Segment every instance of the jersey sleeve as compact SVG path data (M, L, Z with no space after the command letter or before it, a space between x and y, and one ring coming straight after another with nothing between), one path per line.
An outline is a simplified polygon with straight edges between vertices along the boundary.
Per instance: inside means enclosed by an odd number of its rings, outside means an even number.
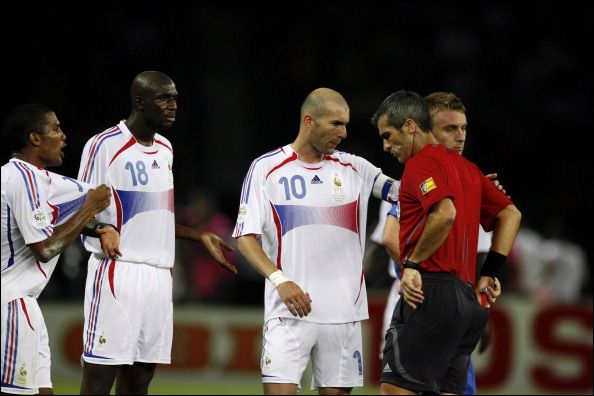
M26 244L36 243L44 240L50 237L53 233L53 227L50 207L46 204L47 198L46 184L39 180L41 175L32 171L26 167L18 165L18 172L14 172L11 177L10 187L6 192L7 205L13 213L15 219L20 232Z
M422 161L416 162L415 166L408 175L409 190L423 207L423 211L427 213L435 203L447 197L455 198L452 190L448 182L448 177L438 159L433 157L425 156Z
M94 185L106 184L110 185L108 178L108 165L107 167L108 153L107 144L102 144L101 135L96 135L87 142L84 148L79 169L78 178L80 181Z
M261 235L263 226L265 220L266 208L265 209L266 200L264 194L265 172L262 162L256 160L252 164L244 180L241 194L239 211L235 228L233 234L233 238L238 238L244 235L254 234Z
M366 180L370 183L372 183L372 193L375 197L391 203L397 202L400 186L400 182L384 174L381 169L377 167L364 158L352 154L350 159L353 163L356 169L362 176Z

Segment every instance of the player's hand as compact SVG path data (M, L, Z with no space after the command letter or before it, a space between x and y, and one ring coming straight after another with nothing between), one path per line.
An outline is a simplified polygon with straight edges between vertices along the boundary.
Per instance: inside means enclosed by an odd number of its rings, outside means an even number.
M293 281L288 281L281 284L277 287L277 291L282 300L293 315L301 317L306 316L311 312L311 304L312 300L309 293L305 292L298 284Z
M118 231L110 225L108 225L97 228L95 232L98 236L100 240L102 250L104 253L106 255L112 259L116 260L122 256L122 255L119 249L120 239L120 235Z
M111 188L107 187L107 186L103 184L94 189L89 189L86 195L84 205L90 207L95 213L99 213L109 206L110 201L111 197Z
M497 298L501 295L501 285L498 279L499 278L486 276L481 276L475 288L475 294L478 302L485 308L489 308L495 303Z
M497 187L499 191L500 191L505 194L506 192L506 191L501 184L497 178L497 173L493 173L485 175L487 178L491 180L495 187Z
M410 305L414 309L416 309L418 305L424 302L424 294L422 290L422 281L421 277L420 272L414 269L409 268L405 268L402 274L401 284L401 288L403 292L403 297L405 302Z
M209 232L200 232L199 240L208 252L215 260L220 266L232 273L237 274L238 272L236 266L228 262L223 253L223 249L228 252L233 252L233 248L230 246L216 234Z

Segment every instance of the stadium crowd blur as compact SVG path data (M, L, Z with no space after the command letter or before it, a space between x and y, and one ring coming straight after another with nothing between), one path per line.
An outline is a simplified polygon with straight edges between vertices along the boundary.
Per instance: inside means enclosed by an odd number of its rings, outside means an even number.
M464 153L487 173L495 172L523 213L523 226L512 252L503 283L505 290L538 299L542 304L592 298L590 220L593 193L585 174L589 148L579 136L592 131L592 90L586 37L593 9L592 3L547 2L519 4L511 2L299 2L279 7L257 3L189 2L140 6L136 2L88 3L84 15L66 3L38 3L35 13L26 12L27 2L7 5L6 14L28 19L27 26L6 43L10 71L1 110L2 120L11 109L22 103L39 102L56 109L68 138L67 156L59 173L76 176L83 144L91 135L107 128L115 117L127 118L129 81L138 72L149 69L162 70L175 79L180 96L178 118L168 137L173 142L177 221L213 231L235 243L230 237L236 216L243 176L256 154L279 147L292 137L301 98L314 87L327 86L343 93L351 107L349 136L338 149L362 155L397 179L403 171L394 159L381 151L381 143L368 120L384 95L399 88L414 90L423 95L435 91L455 91L469 107L469 139ZM224 272L197 247L178 241L174 292L176 301L212 304L262 304L263 280L236 252L231 258L240 269L237 277ZM87 256L76 243L67 250L41 299L70 299L82 302ZM378 202L371 203L368 230L372 229ZM378 23L382 15L397 23ZM380 282L373 287L388 287Z

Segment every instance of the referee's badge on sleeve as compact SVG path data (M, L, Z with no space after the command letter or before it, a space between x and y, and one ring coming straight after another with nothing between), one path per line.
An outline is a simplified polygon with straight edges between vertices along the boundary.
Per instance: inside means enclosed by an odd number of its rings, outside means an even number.
M429 177L429 178L422 182L419 187L420 187L422 194L425 195L431 191L432 190L437 188L437 187L432 177Z

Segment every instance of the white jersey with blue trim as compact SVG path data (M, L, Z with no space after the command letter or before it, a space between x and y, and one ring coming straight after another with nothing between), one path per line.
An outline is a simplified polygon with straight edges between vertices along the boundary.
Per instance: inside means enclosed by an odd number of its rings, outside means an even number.
M246 235L254 234L262 237L262 246L267 256L291 279L300 285L312 297L312 311L307 317L297 318L290 313L280 298L273 284L267 280L265 287L265 318L286 317L318 323L344 323L368 319L367 299L362 267L365 240L368 199L371 193L388 200L397 200L399 183L381 173L380 169L358 156L338 151L331 155L325 155L321 162L312 164L300 161L290 144L261 156L252 163L243 183L239 213L233 236L237 238Z
M81 159L78 179L93 184L107 184L114 191L110 207L97 215L97 221L113 224L120 230L120 250L122 254L121 260L128 262L141 263L161 268L172 268L174 263L175 231L173 177L172 169L173 161L172 144L160 134L155 134L153 144L149 147L138 143L123 121L119 124L94 136L86 143ZM103 255L97 239L83 237L84 246L90 252Z
M379 209L378 220L376 226L372 232L369 239L377 244L382 245L382 238L384 229L386 222L387 216L390 215L391 211L396 211L399 213L399 203L391 203L387 201L381 201ZM388 271L389 275L393 278L400 278L400 272L399 267L392 258L389 258L388 263ZM399 220L399 215L393 215ZM395 238L398 238L398 235L395 235Z
M1 282L1 301L3 305L15 299L27 296L37 298L49 280L59 258L59 254L44 264L37 260L28 245L43 241L53 235L54 227L61 224L78 211L84 202L87 191L91 186L85 183L81 183L74 179L41 169L29 163L16 159L12 159L1 168Z

